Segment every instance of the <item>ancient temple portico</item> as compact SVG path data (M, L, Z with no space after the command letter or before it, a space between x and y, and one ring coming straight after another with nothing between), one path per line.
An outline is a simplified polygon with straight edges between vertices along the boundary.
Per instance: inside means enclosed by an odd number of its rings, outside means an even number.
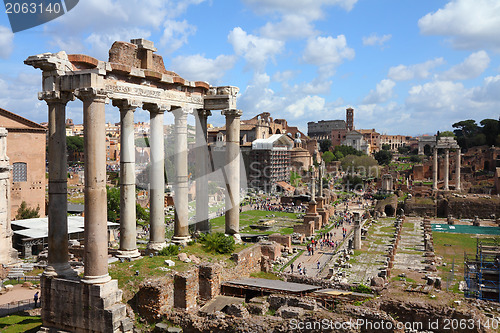
M236 109L236 96L238 88L229 86L213 87L202 81L190 82L164 68L162 57L154 54L156 50L152 42L140 38L130 42L115 42L109 52L109 62L104 62L85 55L68 55L62 51L56 54L46 53L29 57L24 63L42 70L42 91L38 96L47 102L49 113L49 257L47 269L42 280L42 319L44 327L68 331L127 332L131 329L116 281L111 279L108 273L105 125L105 104L111 102L120 111L121 135L120 206L121 210L121 231L119 256L138 257L135 230L135 202L134 111L139 107L149 112L151 132L150 201L150 239L147 247L149 251L157 251L166 245L164 207L165 180L164 175L164 112L173 112L175 119L175 152L174 161L176 173L174 181L175 226L173 241L183 243L189 241L188 222L187 115L195 114L200 121L197 131L197 141L206 138L206 123L211 111L221 110L226 119L227 134L226 179L227 196L226 232L237 237L239 233L239 193L240 189L239 150L239 128L241 111ZM67 211L67 175L65 125L65 106L76 97L83 102L85 163L85 224L84 279L79 279L69 265L68 255ZM208 230L208 201L201 200L197 218L201 229ZM197 158L199 173L208 172L207 156ZM208 191L205 178L197 184L200 198ZM70 318L64 315L70 307L75 307ZM91 311L81 311L82 307Z
M433 150L433 184L432 186L433 190L438 190L438 168L439 164L437 150L440 149L444 149L443 176L443 191L449 191L450 157L449 158L450 149L454 149L456 158L455 187L455 191L461 191L461 186L460 182L461 174L460 167L461 169L461 154L460 147L457 143L455 139L451 137L441 137L437 142Z

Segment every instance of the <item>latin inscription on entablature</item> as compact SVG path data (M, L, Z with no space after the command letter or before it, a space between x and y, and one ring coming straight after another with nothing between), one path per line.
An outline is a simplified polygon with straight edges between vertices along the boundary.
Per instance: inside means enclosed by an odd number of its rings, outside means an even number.
M216 96L205 96L204 101L204 109L209 110L214 110L235 109L236 107L236 101L234 97L230 95L224 95L218 96L214 95Z
M186 103L193 104L197 104L201 109L203 105L203 100L202 96L192 96L176 90L165 90L157 88L134 85L135 84L124 83L117 81L112 81L108 80L103 88L109 93L111 99L117 98L136 97L142 97L146 101L152 100L164 102L171 105L181 105Z

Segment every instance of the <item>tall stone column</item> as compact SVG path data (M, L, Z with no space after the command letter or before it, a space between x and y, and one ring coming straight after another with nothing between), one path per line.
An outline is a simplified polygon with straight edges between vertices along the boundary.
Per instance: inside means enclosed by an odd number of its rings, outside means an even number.
M232 109L227 109L220 112L226 117L226 165L225 169L226 173L226 193L225 202L226 206L225 223L225 233L232 235L238 240L239 238L239 206L240 202L239 198L240 180L240 148L239 144L240 140L240 118L242 114L242 110Z
M438 149L439 148L435 147L433 149L433 190L437 190L438 188L437 181L438 183L438 157L437 153Z
M461 191L461 152L460 148L457 148L456 157L456 183L455 190L457 191Z
M78 89L76 94L83 102L84 142L85 160L84 164L85 184L84 194L85 210L85 227L84 236L85 240L84 259L84 283L97 284L108 282L111 278L108 273L108 245L107 212L106 173L106 165L105 104L107 97L104 93L93 88Z
M447 191L449 190L449 148L445 148L445 152L444 169L444 190Z
M48 212L48 265L43 273L48 276L74 277L78 274L69 266L68 245L67 201L67 165L65 109L67 102L74 99L74 94L55 91L39 93L39 99L45 100L48 105L48 119L49 123L48 134L48 171L49 175L48 188L48 197L49 201Z
M164 202L165 198L164 153L164 111L169 108L160 106L153 104L144 104L144 108L150 112L150 239L147 246L148 250L158 251L166 246L165 239L165 225Z
M211 115L211 111L200 109L195 114L197 118L196 121L196 168L196 229L203 232L210 232L208 202L208 174L210 173L209 166L209 160L207 134L207 118Z
M135 182L135 151L134 128L134 111L141 104L125 100L113 100L113 106L120 108L120 126L121 130L120 139L120 247L118 257L135 258L140 256L137 246L136 239L136 205Z
M172 111L175 118L174 137L175 135L174 160L175 174L174 197L175 213L174 236L172 241L176 243L187 243L190 238L188 224L188 159L187 136L187 117L191 110L186 108L178 108Z

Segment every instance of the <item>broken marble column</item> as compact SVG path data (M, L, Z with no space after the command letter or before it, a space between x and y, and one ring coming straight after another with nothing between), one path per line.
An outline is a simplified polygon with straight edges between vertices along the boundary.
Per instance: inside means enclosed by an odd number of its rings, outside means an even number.
M83 88L76 91L78 98L83 101L84 138L85 162L85 187L84 191L85 197L85 226L84 237L85 241L84 256L84 274L82 282L92 284L105 283L111 280L108 271L108 245L107 212L106 173L106 157L105 104L107 100L105 93L93 88Z
M136 216L135 171L135 151L134 128L134 112L140 103L127 100L114 100L112 104L120 109L120 125L121 129L120 138L120 245L118 257L135 258L140 256L137 246L136 237Z
M444 170L444 190L447 191L449 190L449 149L447 148L445 148Z
M158 251L166 246L165 237L165 223L164 202L165 198L164 153L164 112L170 107L162 105L145 103L143 106L144 109L150 112L150 238L146 249L152 251Z
M437 190L438 188L438 184L437 186L438 180L438 162L437 147L434 147L433 150L433 170L432 168L433 174L433 190Z
M234 235L237 238L239 238L239 211L240 199L239 195L240 189L240 118L242 114L242 110L232 109L227 109L220 112L226 117L226 164L225 168L226 176L226 193L225 202L226 206L225 223L225 230L226 234Z
M68 243L67 202L67 163L66 140L66 104L70 101L75 100L73 94L63 92L54 91L39 93L39 99L45 100L48 105L49 114L48 117L48 171L49 175L48 190L48 197L49 201L48 212L48 263L44 273L45 275L65 277L73 277L77 275L69 266Z

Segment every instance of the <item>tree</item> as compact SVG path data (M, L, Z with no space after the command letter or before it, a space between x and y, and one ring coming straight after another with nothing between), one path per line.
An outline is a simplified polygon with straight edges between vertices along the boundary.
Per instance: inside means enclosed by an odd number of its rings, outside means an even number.
M341 160L341 165L343 170L350 174L357 173L363 176L372 176L372 168L377 166L377 162L373 157L365 155L361 156L349 155Z
M83 152L84 150L84 138L79 136L67 136L66 139L67 147L67 151L72 153L77 152Z
M481 132L485 135L486 144L490 146L495 145L497 137L500 133L500 123L498 120L492 119L483 119L480 123L482 126Z
M332 145L332 144L331 140L327 139L323 140L322 140L319 142L320 146L320 151L324 153L325 152L327 152Z
M443 131L438 134L438 138L445 137L451 137L456 138L456 136L454 132L450 131Z
M391 145L389 144L383 144L382 146L382 150L389 151L391 149Z
M355 148L348 146L344 145L340 145L335 147L334 151L333 151L336 156L338 152L341 152L343 156L352 155L359 156L364 155L364 153L355 149Z
M409 153L411 149L409 146L403 145L404 146L398 147L398 152L403 155L405 155Z
M390 151L386 150L380 150L380 151L375 153L374 156L374 157L380 165L387 165L391 162L392 158L392 154Z
M107 186L107 209L108 221L115 222L117 222L120 216L120 189L116 187L111 187Z
M322 159L323 159L325 163L329 163L335 159L335 158L334 154L330 151L325 151L322 155Z
M453 131L456 135L458 143L462 148L468 148L473 146L472 138L478 133L480 129L474 120L467 120L461 121L453 124L452 127L457 129Z
M26 202L24 201L23 200L17 211L17 213L15 219L18 220L37 218L39 217L39 212L40 208L38 205L36 209L28 207Z

